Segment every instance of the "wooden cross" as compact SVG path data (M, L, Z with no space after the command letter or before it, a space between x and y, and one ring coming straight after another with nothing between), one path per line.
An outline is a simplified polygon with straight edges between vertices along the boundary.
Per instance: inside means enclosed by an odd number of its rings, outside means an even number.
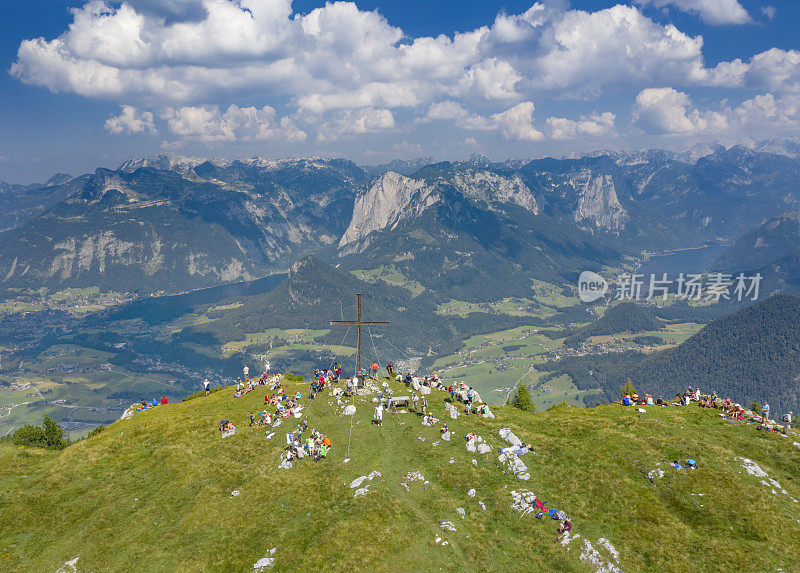
M357 317L355 321L339 320L330 320L330 326L340 326L345 325L357 327L357 370L356 374L360 376L362 368L362 351L361 347L362 337L362 326L388 326L390 322L380 321L362 321L361 306L361 293L357 293Z

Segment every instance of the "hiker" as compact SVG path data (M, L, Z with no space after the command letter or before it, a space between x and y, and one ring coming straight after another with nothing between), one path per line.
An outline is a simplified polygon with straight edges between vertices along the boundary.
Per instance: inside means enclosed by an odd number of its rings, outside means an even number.
M427 415L427 411L428 403L426 398L423 394L420 405L422 412L423 415Z
M205 394L207 396L209 396L210 392L210 381L207 379L205 379L203 383L204 384Z
M382 426L383 409L383 405L382 401L379 401L375 409L375 421L377 425Z
M379 365L375 362L374 362L371 367L373 378L373 379L377 380L377 374L379 369Z
M791 427L792 417L793 413L794 412L790 411L788 413L784 415L783 421L785 425L785 430L789 430Z
M631 397L627 394L623 397L622 404L624 406L630 406L631 404Z
M418 413L418 408L419 396L415 393L414 393L412 398L413 410L416 413Z
M162 405L166 405L168 402L166 397L164 396L162 396L161 403Z
M255 417L253 412L250 412L249 416L250 418L250 427L253 427L255 421Z
M393 377L394 373L393 368L393 363L391 362L389 362L386 367L389 377Z
M570 519L566 519L561 522L558 528L559 535L556 540L556 542L561 542L564 538L568 536L572 529L572 525Z
M446 422L445 422L440 429L440 433L443 434L447 433L448 431L448 427Z
M763 421L764 424L767 424L769 421L770 406L766 400L765 399L762 407Z

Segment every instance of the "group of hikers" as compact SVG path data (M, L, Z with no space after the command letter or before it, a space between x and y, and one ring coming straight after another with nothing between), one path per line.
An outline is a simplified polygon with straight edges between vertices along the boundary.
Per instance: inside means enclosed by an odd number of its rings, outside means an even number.
M408 404L408 410L422 417L423 426L435 427L440 423L430 410L427 396L434 389L450 393L450 404L463 403L465 414L492 415L488 405L481 401L479 394L471 387L463 383L455 383L444 386L437 372L421 378L413 373L397 374L391 361L386 367L389 376L413 390L410 397L405 396L398 399ZM256 386L268 385L272 393L265 395L264 402L265 410L250 413L249 427L271 428L276 424L276 420L301 416L301 392L287 393L282 384L280 375L272 375L267 371L258 379L236 379L234 397L242 397L253 391ZM317 461L325 460L332 446L330 437L313 428L309 428L306 420L301 420L294 432L286 434L286 439L284 459L288 463L309 457ZM332 383L339 383L341 379L341 366L337 363L333 369L316 370L310 384L310 399L321 393ZM537 517L547 516L559 520L557 541L563 540L572 529L572 524L563 512L546 508L545 503L538 500L540 505ZM382 426L384 410L396 404L392 389L386 388L378 393L374 422ZM224 437L236 433L236 425L228 420L220 420L220 431ZM516 455L521 455L533 448L529 443L519 447L505 448ZM362 376L372 375L378 381L378 363L373 363L368 374L365 368ZM446 422L439 427L439 434L445 439L449 439L450 431ZM464 440L477 439L476 434L466 434ZM638 402L638 396L628 396L628 400ZM205 388L208 395L210 388L206 380ZM356 386L355 382L348 379L348 385Z
M700 407L717 409L721 411L720 415L730 421L741 423L748 421L759 423L759 429L766 428L770 421L770 407L766 398L759 407L760 413L745 409L739 403L733 403L730 398L720 399L714 391L710 395L702 394L698 387L689 386L683 393L677 393L675 399L670 401L661 396L654 400L650 394L646 394L642 397L635 393L626 393L619 402L624 406L646 405L669 406L687 406L696 402ZM782 417L782 429L784 433L791 428L793 413L790 411Z
M298 426L295 432L286 435L287 444L285 448L287 461L293 461L307 457L311 457L315 461L325 460L332 445L330 438L324 435L313 428L311 428L309 432L307 423L304 419ZM307 438L303 437L306 431L308 431Z
M143 399L136 406L136 411L144 411L148 409L153 408L159 405L164 405L168 403L167 397L163 396L160 400L157 398L153 398L151 402L149 402Z

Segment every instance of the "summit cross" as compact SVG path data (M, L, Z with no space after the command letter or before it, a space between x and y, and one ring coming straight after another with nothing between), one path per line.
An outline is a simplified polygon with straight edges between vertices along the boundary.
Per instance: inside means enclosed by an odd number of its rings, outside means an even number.
M330 326L357 326L357 370L356 374L360 376L362 368L362 326L388 326L390 322L382 321L362 321L361 302L361 293L357 293L357 315L356 320L330 320Z

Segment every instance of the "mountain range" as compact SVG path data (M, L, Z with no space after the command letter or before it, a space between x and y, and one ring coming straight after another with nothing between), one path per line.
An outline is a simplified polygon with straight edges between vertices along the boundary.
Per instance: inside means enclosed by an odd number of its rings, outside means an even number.
M254 157L231 162L166 154L127 161L115 170L98 169L94 174L70 179L62 177L42 187L4 186L0 198L6 204L0 261L0 286L7 288L61 288L91 286L127 292L177 292L254 278L286 268L309 253L352 269L400 264L408 278L436 291L476 300L495 287L500 295L525 296L532 278L568 285L580 271L618 264L623 256L636 256L643 250L660 250L734 239L787 210L800 207L800 164L791 142L764 144L760 148L719 146L689 158L662 151L605 154L572 159L495 162L477 156L462 162L429 163L427 158L366 168L342 159L266 160Z

